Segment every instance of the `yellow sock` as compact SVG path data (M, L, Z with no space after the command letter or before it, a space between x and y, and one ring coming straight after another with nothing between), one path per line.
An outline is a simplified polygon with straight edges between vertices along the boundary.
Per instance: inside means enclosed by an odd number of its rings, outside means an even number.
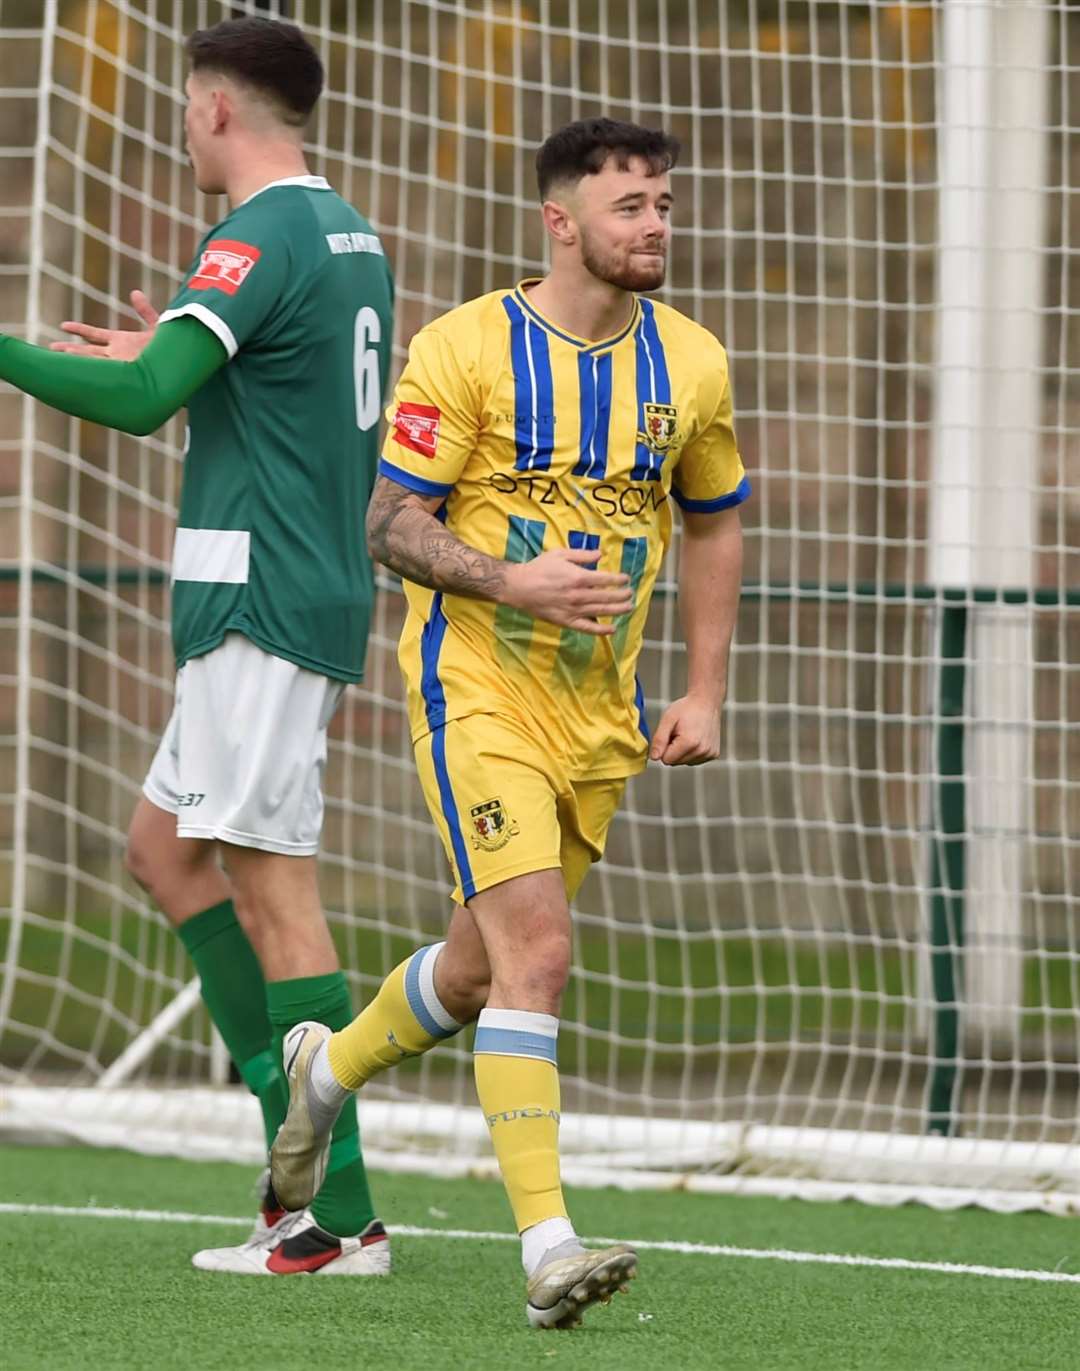
M568 1216L561 1188L558 1146L560 1094L555 1052L558 1022L553 1016L522 1011L484 1009L479 1018L474 1049L474 1066L478 1096L488 1125L518 1232L547 1219Z
M406 1057L418 1055L457 1032L463 1026L454 1020L438 999L434 987L434 970L443 942L419 950L394 969L386 978L375 997L351 1024L331 1037L327 1049L329 1065L336 1080L347 1090L356 1090L378 1073L397 1064Z

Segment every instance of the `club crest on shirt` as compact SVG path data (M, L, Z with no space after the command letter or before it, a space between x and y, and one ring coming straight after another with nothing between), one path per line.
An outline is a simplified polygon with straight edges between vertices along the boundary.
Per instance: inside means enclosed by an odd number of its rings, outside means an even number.
M496 798L471 807L470 812L472 823L472 841L474 849L481 849L492 852L501 849L519 830L517 822L511 820L501 800Z
M643 431L638 433L638 441L642 443L651 451L658 454L666 454L677 436L678 412L676 407L669 405L652 402L644 402L642 407L643 413Z
M413 452L431 459L436 457L441 414L437 407L416 403L400 402L392 422L392 436L397 443Z
M232 240L218 239L210 242L202 252L199 263L187 284L190 289L197 290L217 289L229 295L235 294L261 256L261 251L255 246Z

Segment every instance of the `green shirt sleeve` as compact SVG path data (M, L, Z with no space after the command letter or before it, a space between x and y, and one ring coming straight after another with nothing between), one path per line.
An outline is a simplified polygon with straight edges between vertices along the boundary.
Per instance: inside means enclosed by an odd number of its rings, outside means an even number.
M0 334L0 379L67 414L140 436L153 432L184 405L227 360L226 349L213 333L195 318L183 317L161 324L136 361L128 362L52 351Z

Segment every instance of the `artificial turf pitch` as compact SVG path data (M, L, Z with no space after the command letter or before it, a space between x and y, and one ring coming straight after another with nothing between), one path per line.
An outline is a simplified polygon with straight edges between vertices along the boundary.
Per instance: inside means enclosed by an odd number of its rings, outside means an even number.
M578 1228L584 1235L676 1244L683 1250L642 1249L640 1278L610 1306L591 1311L582 1330L543 1334L526 1328L517 1244L499 1238L509 1227L504 1195L494 1183L376 1175L379 1212L393 1233L394 1274L387 1280L231 1277L192 1270L190 1251L240 1241L251 1214L251 1168L138 1157L118 1152L5 1146L0 1150L0 1365L7 1371L47 1368L244 1369L439 1371L550 1366L594 1371L671 1368L822 1369L1065 1368L1080 1367L1080 1223L1038 1215L1013 1216L678 1194L575 1191L568 1197ZM829 1254L1072 1275L1070 1282L904 1267L825 1264ZM49 1206L146 1210L160 1217L97 1217L43 1212Z

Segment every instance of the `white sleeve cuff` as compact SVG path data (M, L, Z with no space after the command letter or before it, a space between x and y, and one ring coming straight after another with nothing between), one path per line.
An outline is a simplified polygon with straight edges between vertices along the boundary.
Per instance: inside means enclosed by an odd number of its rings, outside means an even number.
M233 358L238 350L238 344L229 326L218 316L206 306L196 302L191 302L174 309L169 309L160 315L158 320L159 324L184 316L190 316L196 318L215 335L225 348L229 359Z

